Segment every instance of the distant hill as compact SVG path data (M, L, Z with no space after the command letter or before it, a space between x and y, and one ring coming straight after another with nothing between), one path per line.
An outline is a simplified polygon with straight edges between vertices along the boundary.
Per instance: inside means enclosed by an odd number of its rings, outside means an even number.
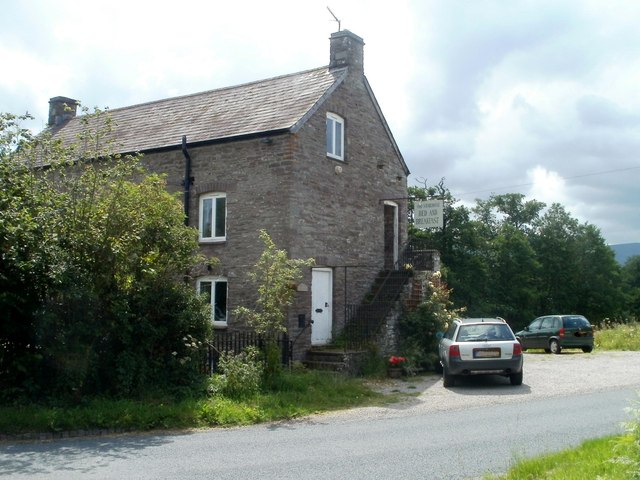
M608 246L614 251L616 260L623 265L626 263L627 259L631 257L636 255L640 255L640 243L629 243L625 244L610 245Z

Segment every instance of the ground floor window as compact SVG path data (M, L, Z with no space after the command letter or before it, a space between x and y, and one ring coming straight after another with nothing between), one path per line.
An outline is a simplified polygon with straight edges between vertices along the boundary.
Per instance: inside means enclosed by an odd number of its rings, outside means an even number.
M204 296L207 301L211 306L211 316L214 327L226 327L228 318L227 309L227 282L226 278L218 277L203 277L197 280L197 287L199 294Z

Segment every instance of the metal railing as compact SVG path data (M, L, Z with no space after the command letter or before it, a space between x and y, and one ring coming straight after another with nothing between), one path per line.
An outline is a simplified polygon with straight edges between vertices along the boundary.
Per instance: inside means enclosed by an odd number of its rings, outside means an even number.
M342 336L346 349L361 348L378 336L387 316L396 305L410 277L410 271L406 270L381 272L373 284L370 292L360 304L346 304L345 324Z
M439 269L439 252L431 248L428 239L412 237L403 247L394 266L394 270L381 272L372 285L369 292L359 304L345 303L345 318L343 331L340 337L346 349L360 348L376 339L381 333L381 329L388 315L397 304L403 290L413 272L418 271L435 271Z
M205 373L211 374L216 372L220 356L224 352L230 352L235 354L239 354L246 348L252 346L257 348L264 352L268 343L269 337L248 331L225 332L215 332L212 340L207 344L202 367ZM293 343L290 339L288 333L283 333L274 339L280 350L281 354L280 358L283 365L289 365L293 357Z

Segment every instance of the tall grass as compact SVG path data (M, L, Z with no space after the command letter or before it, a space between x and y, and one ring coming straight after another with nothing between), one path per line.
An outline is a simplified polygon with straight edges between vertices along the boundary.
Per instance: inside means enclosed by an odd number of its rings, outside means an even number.
M617 323L609 321L603 323L600 327L595 330L594 336L595 348L601 350L640 351L640 322L622 323Z

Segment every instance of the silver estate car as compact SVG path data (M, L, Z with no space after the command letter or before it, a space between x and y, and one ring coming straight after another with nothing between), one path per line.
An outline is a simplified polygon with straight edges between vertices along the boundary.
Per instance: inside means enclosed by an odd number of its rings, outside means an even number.
M500 375L509 377L511 385L521 385L523 378L523 355L521 345L504 319L499 318L473 318L457 319L452 322L439 344L439 356L440 364L438 370L442 370L444 387L454 386L456 377L464 375Z

